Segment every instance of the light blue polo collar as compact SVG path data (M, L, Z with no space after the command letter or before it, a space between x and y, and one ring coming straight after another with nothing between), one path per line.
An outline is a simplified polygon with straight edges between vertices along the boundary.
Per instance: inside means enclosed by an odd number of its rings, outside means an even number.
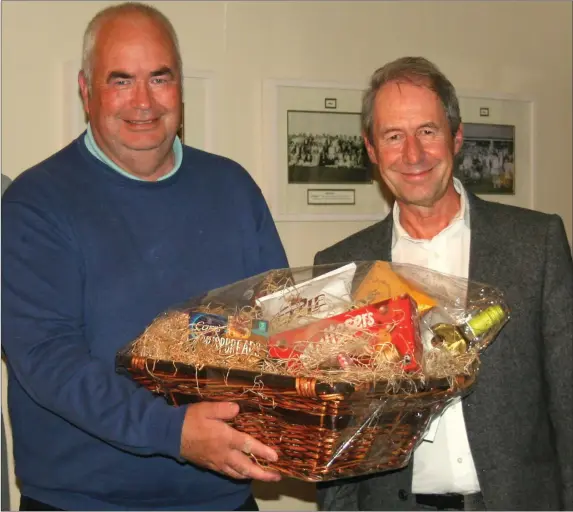
M84 137L84 143L92 155L123 176L134 180L143 181L142 179L124 170L112 161L99 147L94 139L90 124L88 122L86 135ZM182 145L180 138L176 136L173 143L173 150L175 158L174 168L167 174L158 179L157 181L164 180L172 176L177 172L181 165L183 156Z

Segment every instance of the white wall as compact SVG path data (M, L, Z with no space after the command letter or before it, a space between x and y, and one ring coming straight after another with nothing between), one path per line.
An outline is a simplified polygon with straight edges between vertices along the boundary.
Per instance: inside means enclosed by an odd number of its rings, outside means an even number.
M424 1L420 2L282 2L175 2L154 2L171 18L179 34L185 66L216 73L214 122L216 151L239 161L249 170L268 196L270 187L269 170L263 160L262 79L273 78L365 84L372 71L389 60L404 55L423 55L437 63L459 89L528 97L535 103L533 208L562 215L571 241L573 228L572 211L572 5L568 2L447 2ZM50 1L22 2L2 2L2 171L12 178L61 147L68 132L65 113L71 99L64 94L64 63L80 58L81 35L91 16L108 2ZM318 250L367 225L363 222L315 223L280 222L279 229L292 265L309 264ZM285 486L263 486L258 495L268 498L259 502L267 509L313 509L311 487L290 482ZM284 491L287 497L277 500L276 492ZM306 500L294 500L296 494Z

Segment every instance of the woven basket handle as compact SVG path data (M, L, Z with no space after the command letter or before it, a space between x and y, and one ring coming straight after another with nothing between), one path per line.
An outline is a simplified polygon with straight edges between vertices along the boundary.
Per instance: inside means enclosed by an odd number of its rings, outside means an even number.
M146 369L146 359L147 358L143 357L132 356L130 363L131 363L131 368L142 371Z
M316 384L317 380L313 378L298 377L300 378L296 378L296 382L295 385L298 396L309 398L317 398L316 388Z

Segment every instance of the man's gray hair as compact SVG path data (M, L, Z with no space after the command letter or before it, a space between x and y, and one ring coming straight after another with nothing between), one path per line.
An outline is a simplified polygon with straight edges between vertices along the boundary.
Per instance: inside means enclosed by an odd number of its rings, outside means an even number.
M111 6L100 11L90 21L84 33L82 53L82 71L85 77L90 93L92 85L93 59L95 46L97 41L98 32L105 21L118 17L125 14L136 14L144 16L159 23L166 31L170 38L176 54L176 59L179 76L181 83L183 78L182 62L178 39L174 28L169 19L157 9L149 5L137 2L126 2L121 4Z
M425 87L433 91L439 98L444 108L452 135L455 136L461 123L461 118L458 99L454 86L438 68L430 61L422 57L404 57L393 61L378 69L372 75L369 86L363 97L361 118L362 130L372 145L374 141L373 127L374 121L374 104L377 93L384 85L391 82L408 83Z

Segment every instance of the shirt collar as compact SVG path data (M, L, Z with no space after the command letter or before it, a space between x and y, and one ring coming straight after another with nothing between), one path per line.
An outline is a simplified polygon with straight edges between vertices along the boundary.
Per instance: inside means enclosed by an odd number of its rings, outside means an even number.
M84 137L84 142L87 148L93 156L120 174L126 177L134 180L143 181L142 179L132 174L127 172L110 159L99 147L94 139L90 124L88 123L86 133ZM164 180L172 176L177 172L181 165L183 156L182 145L180 139L176 136L173 143L173 149L175 160L173 169L168 173L157 180L158 181Z
M469 202L467 197L467 193L460 180L454 177L453 182L455 190L460 194L460 209L440 234L462 221L469 230L470 227L470 215ZM400 223L400 209L398 204L395 200L392 212L393 218L392 247L393 249L399 239L404 238L415 241L416 239L410 236Z

